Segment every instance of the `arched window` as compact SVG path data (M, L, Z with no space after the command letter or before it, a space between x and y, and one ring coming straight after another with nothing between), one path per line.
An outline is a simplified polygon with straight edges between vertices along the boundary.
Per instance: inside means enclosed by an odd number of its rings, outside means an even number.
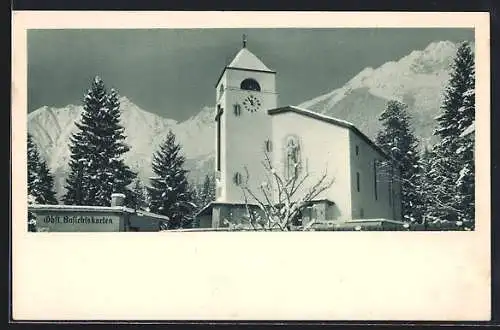
M224 86L225 85L221 84L219 90L219 95L222 95L224 90Z
M295 136L289 136L286 140L286 174L287 180L298 176L300 168L300 150L298 138Z
M265 141L265 148L266 152L272 152L272 144L271 139L270 141L269 139Z
M241 106L238 104L234 104L233 107L233 111L235 116L240 116L241 114Z
M241 82L240 87L243 90L257 91L261 91L260 85L259 84L256 80L251 78L247 78Z
M234 175L233 180L236 185L239 186L243 183L243 179L242 175L238 172L237 171Z

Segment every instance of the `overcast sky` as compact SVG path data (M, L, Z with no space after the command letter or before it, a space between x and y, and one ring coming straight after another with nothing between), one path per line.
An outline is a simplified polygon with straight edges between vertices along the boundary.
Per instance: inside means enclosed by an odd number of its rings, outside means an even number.
M266 65L277 72L277 86L280 97L280 105L297 104L340 87L365 67L377 67L390 60L396 60L416 49L423 49L432 41L449 40L455 42L474 39L473 29L407 29L204 29L174 30L170 29L142 30L34 30L28 31L28 110L32 111L44 105L59 107L69 104L81 104L83 96L95 75L100 75L107 86L116 88L120 95L124 95L145 110L178 120L184 120L197 113L204 106L213 106L215 101L215 83L224 66L229 63L242 46L242 33L248 34L248 49L261 59Z

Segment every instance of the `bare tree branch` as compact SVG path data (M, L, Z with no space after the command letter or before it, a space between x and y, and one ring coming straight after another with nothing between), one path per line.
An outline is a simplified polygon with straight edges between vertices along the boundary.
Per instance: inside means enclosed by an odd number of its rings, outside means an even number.
M284 179L274 167L271 159L266 152L265 157L262 163L264 167L267 181L258 187L258 195L249 184L249 172L247 167L245 167L246 177L245 183L241 185L248 219L253 230L273 230L278 229L282 231L287 231L291 226L294 219L298 218L302 212L314 199L333 185L334 179L328 180L327 170L308 190L305 185L311 174L307 171L298 171L296 166L292 175ZM252 197L256 202L256 206L261 210L265 218L264 223L260 223L257 218L254 211L250 206L248 196ZM309 230L314 222L313 218L309 223L302 226L303 230Z

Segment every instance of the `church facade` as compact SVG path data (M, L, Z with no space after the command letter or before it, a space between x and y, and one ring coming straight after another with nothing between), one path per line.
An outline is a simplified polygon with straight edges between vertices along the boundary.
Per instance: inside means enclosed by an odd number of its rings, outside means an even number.
M263 184L271 184L269 169L285 180L293 175L305 178L296 196L311 188L325 175L334 182L331 186L313 199L308 207L301 213L305 220L344 222L356 219L376 219L401 220L401 196L397 167L385 153L351 123L293 106L279 107L276 80L276 72L267 67L260 59L248 50L244 41L243 47L223 70L216 84L215 142L216 200L202 209L197 216L201 228L220 228L244 214L248 204L256 205L256 200L243 193L242 185L249 188L260 201L265 200L261 188ZM266 169L265 163L271 164Z

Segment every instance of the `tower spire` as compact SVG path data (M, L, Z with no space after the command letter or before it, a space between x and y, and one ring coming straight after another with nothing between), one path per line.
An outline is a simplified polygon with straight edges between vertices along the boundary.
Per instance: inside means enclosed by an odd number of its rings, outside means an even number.
M246 34L243 34L242 40L243 42L243 48L246 48L247 41L247 37Z

